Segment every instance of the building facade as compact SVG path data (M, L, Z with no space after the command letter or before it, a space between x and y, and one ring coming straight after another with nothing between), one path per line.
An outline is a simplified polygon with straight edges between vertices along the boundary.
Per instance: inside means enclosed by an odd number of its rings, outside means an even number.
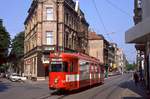
M124 61L124 57L125 59L123 51L121 48L118 48L117 51L117 57L116 64L119 72L123 74L125 66Z
M111 43L106 40L102 35L99 35L94 32L89 32L89 55L96 58L100 60L101 64L105 66L106 75L111 75L112 73L112 75L118 72L123 73L125 69L127 62L127 60L124 54L122 49L118 48L116 43Z
M134 0L135 2L135 6L134 4L135 8L134 11L135 15L134 18L135 26L131 28L127 31L126 30L125 36L126 42L129 43L134 43L136 44L137 54L140 54L136 56L138 56L142 55L143 52L145 57L144 59L143 58L142 60L140 56L138 59L140 58L140 61L144 60L145 68L144 66L144 68L145 74L144 72L145 76L146 86L149 91L150 89L150 27L149 29L150 23L150 1L148 0ZM141 62L140 63L141 65Z
M103 65L107 65L106 64L108 65L109 61L108 63L108 55L109 43L102 35L98 35L94 32L89 32L89 55L94 57L98 58Z
M38 79L36 80L44 79L48 75L49 69L48 71L49 65L49 58L50 52L61 51L66 52L64 51L73 52L80 52L88 54L88 29L89 25L86 20L84 16L84 14L79 7L79 2L75 2L72 0L33 0L31 6L28 11L28 15L25 21L25 34L24 49L25 47L24 54L24 72L25 76L29 76Z
M109 66L110 74L112 74L118 72L122 74L123 74L124 70L125 72L126 66L128 63L127 59L123 51L123 50L124 49L118 48L116 43L110 43L109 47L109 51L108 56Z
M116 65L117 53L116 55L117 51L117 44L115 43L109 43L109 53L108 57L109 61L109 66L113 69L117 68L116 67Z

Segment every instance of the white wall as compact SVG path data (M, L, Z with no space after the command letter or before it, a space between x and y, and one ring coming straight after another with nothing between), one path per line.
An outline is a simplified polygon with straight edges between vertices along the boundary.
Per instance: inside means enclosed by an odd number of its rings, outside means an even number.
M150 18L150 0L142 0L142 4L143 16L142 14L143 20L144 20L148 18L149 16Z

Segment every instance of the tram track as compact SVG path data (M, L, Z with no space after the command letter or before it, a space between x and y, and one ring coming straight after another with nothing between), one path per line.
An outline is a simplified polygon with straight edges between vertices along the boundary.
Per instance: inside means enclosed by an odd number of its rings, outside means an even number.
M131 75L128 75L128 77L124 77L126 76L120 78L121 75L115 77L113 78L109 78L112 79L108 81L106 80L105 84L98 87L93 91L96 92L96 93L88 98L89 99L94 99L101 93L106 90L110 90L108 89L112 88L110 94L108 94L107 99L109 99L109 98L113 93L115 89L116 91L117 87L115 87L119 84L116 84L116 82L119 82L120 85L121 81L122 83L124 79L126 79ZM33 98L36 99L63 99L68 96L70 95L64 94L60 94L59 92L53 91L49 93L40 97L41 98ZM111 87L114 86L113 88Z
M55 94L57 95L53 95L53 93L57 93L58 92L53 92L42 96L39 98L38 99L62 99L68 95L62 95L64 94L60 95ZM33 99L37 99L38 98L35 98Z
M110 99L109 98L113 93L115 89L117 89L116 85L119 85L117 84L115 83L118 82L119 82L120 85L121 81L122 83L124 79L124 77L122 78L116 78L115 82L114 80L109 82L109 83L106 83L108 84L104 86L107 86L107 87L102 88L98 88L98 89L94 91L98 93L96 93L87 99L94 99L102 92L108 90L114 86L115 86L112 90L112 94L111 91L109 95L108 93L108 97L107 95L106 99ZM112 84L108 86L107 85L110 83L112 83ZM129 76L129 75L128 74L128 76ZM127 79L127 78L126 77L126 79Z
M62 99L66 96L63 95L59 96L55 96L51 95L49 96L45 96L38 99Z
M111 97L116 91L116 89L117 91L119 87L117 85L119 85L125 81L129 80L127 79L129 78L126 78L124 79L117 84L116 83L116 87L115 85L114 88L113 87L107 96L106 99L111 99ZM122 88L122 90L123 90L123 89ZM115 90L115 91L114 92L114 90Z

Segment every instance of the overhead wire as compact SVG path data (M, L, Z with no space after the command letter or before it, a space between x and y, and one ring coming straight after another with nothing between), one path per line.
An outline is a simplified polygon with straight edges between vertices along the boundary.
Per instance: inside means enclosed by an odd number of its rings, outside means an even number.
M99 20L103 27L105 33L103 34L106 35L110 38L111 41L113 41L109 36L107 29L105 25L102 17L100 13L100 11L97 7L95 0L92 0L94 6L98 16Z
M95 0L92 0L93 4L95 8L99 19L104 29L105 34L103 34L109 36L108 31L107 33L107 29L105 25L102 17L100 13L101 12L100 9L99 10L96 4ZM113 7L126 15L130 17L133 17L131 15L124 10L117 6L117 5L113 3L109 0L105 0L107 3ZM126 59L127 57L128 61L133 62L136 60L131 59L126 56Z
M113 3L109 0L105 0L107 3L119 11L127 15L127 16L132 17L129 13L124 10L116 5L116 4Z

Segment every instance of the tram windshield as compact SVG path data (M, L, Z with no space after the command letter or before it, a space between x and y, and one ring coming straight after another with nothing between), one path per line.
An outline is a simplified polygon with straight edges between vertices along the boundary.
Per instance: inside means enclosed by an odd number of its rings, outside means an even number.
M50 69L51 72L68 72L68 63L66 62L51 62Z

